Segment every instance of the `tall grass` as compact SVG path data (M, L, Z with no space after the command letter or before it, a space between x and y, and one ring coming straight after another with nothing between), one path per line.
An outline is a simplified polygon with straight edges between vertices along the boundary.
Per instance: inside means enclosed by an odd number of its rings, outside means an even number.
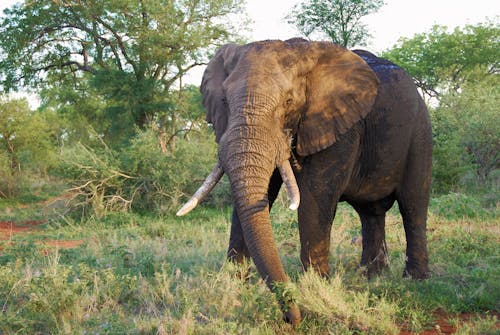
M2 309L0 334L290 334L292 328L283 322L278 304L250 263L243 268L225 262L225 256L230 224L230 210L201 207L187 217L159 216L144 216L128 213L113 213L102 218L88 217L84 223L74 222L71 218L52 220L41 230L13 236L10 241L0 241L0 305ZM474 312L484 316L464 325L457 325L459 332L476 331L493 334L499 321L485 311L500 311L500 256L498 246L498 219L495 215L472 219L465 217L446 218L434 206L430 215L428 235L432 275L430 279L420 282L402 278L405 242L401 220L395 209L387 217L387 237L390 265L379 277L369 280L363 277L358 267L361 249L357 239L360 230L359 221L354 211L347 206L340 206L333 228L331 246L331 278L323 279L311 272L303 272L298 255L300 247L295 214L284 209L279 200L272 213L273 227L283 263L295 286L304 320L293 333L300 334L397 334L401 327L418 331L433 325L433 313L438 310L447 313ZM51 239L83 239L85 243L74 249L61 249L50 247L44 242ZM248 269L249 276L241 281L239 274Z

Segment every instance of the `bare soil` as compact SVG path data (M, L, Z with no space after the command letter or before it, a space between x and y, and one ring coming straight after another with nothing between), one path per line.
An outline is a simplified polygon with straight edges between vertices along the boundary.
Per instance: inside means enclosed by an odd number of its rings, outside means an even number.
M39 225L41 225L47 222L43 220L36 221L32 220L28 221L25 221L21 223L15 223L11 221L0 221L0 240L11 240L15 234L26 233L30 233L40 229ZM77 247L82 244L85 240L41 240L36 242L48 248L42 250L43 255L48 255L52 249L56 248L73 248Z

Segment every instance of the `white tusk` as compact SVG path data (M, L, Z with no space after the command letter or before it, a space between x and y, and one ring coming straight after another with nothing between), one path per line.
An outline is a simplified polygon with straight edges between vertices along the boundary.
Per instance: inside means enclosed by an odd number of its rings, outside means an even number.
M288 195L290 199L290 205L288 209L295 210L299 207L300 201L300 194L298 186L294 175L289 161L285 159L285 161L278 165L278 168L282 178L284 184L285 184Z
M178 216L182 216L188 213L198 205L198 203L202 201L211 191L216 185L219 181L223 175L223 169L218 161L210 174L209 174L201 186L176 214Z

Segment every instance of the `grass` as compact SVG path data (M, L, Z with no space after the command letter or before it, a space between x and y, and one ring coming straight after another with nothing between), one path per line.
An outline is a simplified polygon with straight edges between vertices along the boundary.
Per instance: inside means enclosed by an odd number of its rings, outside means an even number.
M225 257L230 224L230 210L210 209L202 206L186 217L162 216L144 216L128 213L112 213L101 219L89 218L81 223L68 217L48 215L48 222L34 230L13 235L9 240L0 241L0 334L290 334L292 327L282 322L278 304L250 264L249 278L245 281L238 279L238 273L246 270L227 263ZM284 265L298 293L298 300L304 319L294 334L398 334L402 327L418 332L433 325L434 312L446 313L456 325L458 334L498 334L498 321L495 316L500 310L500 281L499 222L497 213L483 213L472 218L460 214L452 218L450 208L443 215L443 202L449 207L462 206L447 198L432 204L429 220L428 236L432 276L427 281L415 281L402 278L405 241L400 217L394 208L387 216L387 242L390 254L390 266L379 276L368 281L358 270L361 247L356 241L360 228L358 217L348 206L340 206L333 228L331 246L331 279L325 280L310 272L304 273L299 260L300 246L295 213L286 210L278 203L272 214L275 236ZM2 220L27 220L28 214L44 216L39 207L17 208L15 204L9 204L10 212L2 215ZM83 239L84 243L75 248L67 249L48 246L45 241L52 240ZM459 313L473 313L474 317L465 324L458 321Z

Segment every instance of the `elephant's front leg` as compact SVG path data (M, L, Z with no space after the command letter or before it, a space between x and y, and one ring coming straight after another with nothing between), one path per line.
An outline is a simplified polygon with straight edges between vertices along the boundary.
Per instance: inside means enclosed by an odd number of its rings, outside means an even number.
M240 264L244 262L245 260L251 258L243 236L243 233L240 221L236 212L233 208L230 236L229 245L227 255L228 259L233 262Z
M301 203L298 214L301 249L301 260L305 269L311 268L318 272L321 276L328 277L330 269L329 264L329 254L331 229L336 207L332 201L317 201L317 199L308 187L303 187L301 190Z

